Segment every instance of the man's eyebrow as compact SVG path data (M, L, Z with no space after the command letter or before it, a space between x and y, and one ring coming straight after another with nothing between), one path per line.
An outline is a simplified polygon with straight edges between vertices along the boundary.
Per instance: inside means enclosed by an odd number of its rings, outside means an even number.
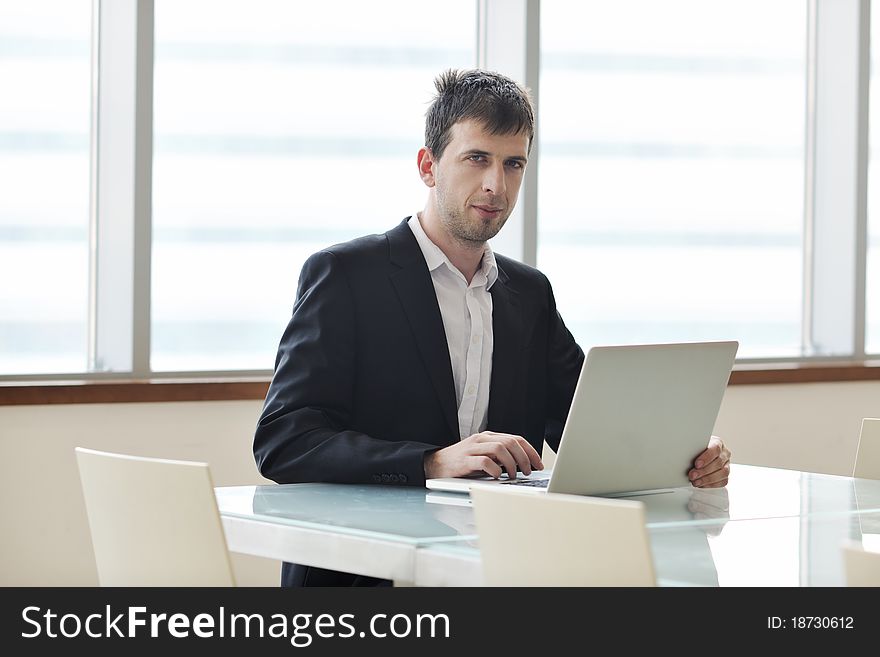
M462 156L466 157L474 155L487 156L491 156L492 154L486 151L478 149L471 149L462 153ZM527 163L527 158L523 156L516 155L503 158L506 160L512 160L520 162L524 164Z

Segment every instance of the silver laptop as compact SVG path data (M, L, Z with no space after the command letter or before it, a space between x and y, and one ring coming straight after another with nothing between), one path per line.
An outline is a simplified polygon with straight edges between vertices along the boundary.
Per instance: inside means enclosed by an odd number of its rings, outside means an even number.
M467 492L475 486L507 486L530 491L602 496L619 496L659 492L690 484L686 474L693 466L694 458L706 448L713 429L738 348L736 341L592 347L587 355L578 381L553 470L509 479L506 474L498 479L487 477L441 478L426 480L427 488L440 491Z

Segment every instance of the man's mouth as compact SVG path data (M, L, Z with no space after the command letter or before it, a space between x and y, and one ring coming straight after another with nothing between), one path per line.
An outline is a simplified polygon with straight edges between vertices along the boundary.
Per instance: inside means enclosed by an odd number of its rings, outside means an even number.
M503 210L503 208L490 205L474 204L472 206L481 218L488 219L497 217Z

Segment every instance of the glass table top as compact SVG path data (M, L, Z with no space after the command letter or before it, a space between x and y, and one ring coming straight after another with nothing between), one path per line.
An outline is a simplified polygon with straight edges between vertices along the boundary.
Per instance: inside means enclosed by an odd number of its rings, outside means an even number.
M222 487L215 489L221 515L278 524L374 538L419 546L460 541L466 546L476 540L476 527L466 494L432 492L422 488L373 485L310 484ZM677 488L665 493L624 498L645 502L648 527L652 532L661 528L697 531L704 536L723 535L722 529L732 521L778 519L781 527L786 519L852 516L858 521L859 514L880 513L880 482L746 465L733 465L729 486L724 489Z
M731 521L724 524L706 525L659 524L648 528L658 584L662 586L844 586L846 581L841 547L847 540L861 543L867 549L880 550L880 512L871 511L860 514L851 514L764 518ZM425 547L426 554L476 561L480 558L476 537L454 543L438 544ZM470 586L471 581L456 582L450 583Z
M278 524L414 544L460 539L462 531L473 534L472 527L458 524L472 518L472 509L465 507L450 507L455 510L450 514L447 506L426 503L426 489L398 486L364 485L315 484L302 484L236 487L223 487L215 489L218 505L222 516L266 521ZM456 521L449 524L449 517Z

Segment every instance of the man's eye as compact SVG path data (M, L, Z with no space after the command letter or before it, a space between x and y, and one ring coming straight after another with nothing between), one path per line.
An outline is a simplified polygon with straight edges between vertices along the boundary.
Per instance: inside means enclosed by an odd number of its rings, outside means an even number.
M484 160L484 156L480 155L472 155L468 158L472 161L480 161Z
M508 166L518 169L522 168L523 164L519 161L518 160L514 160L512 161L508 161Z

